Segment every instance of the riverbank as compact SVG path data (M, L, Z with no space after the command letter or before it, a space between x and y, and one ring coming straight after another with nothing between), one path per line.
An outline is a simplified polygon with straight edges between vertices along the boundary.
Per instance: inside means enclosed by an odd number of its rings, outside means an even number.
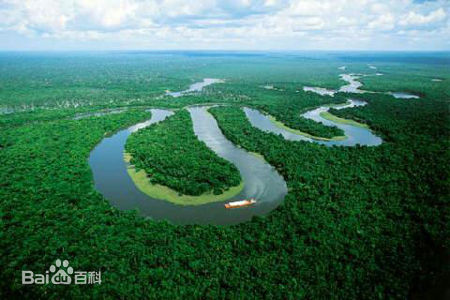
M319 114L321 117L330 121L337 123L350 125L363 128L369 129L369 127L367 124L361 123L358 122L350 119L346 119L338 117L334 115L327 111L324 111Z
M239 185L231 188L220 194L216 195L211 192L205 193L199 196L182 195L178 192L164 185L150 183L147 173L143 170L137 171L133 165L128 165L127 171L130 177L138 189L145 194L155 199L165 200L178 205L188 206L191 205L193 206L216 202L224 201L237 195L244 189L244 181L241 181ZM124 161L129 164L132 156L128 153L124 153Z
M315 136L305 132L303 132L299 130L291 128L287 126L283 123L279 121L274 117L270 115L268 115L269 120L276 126L287 131L295 134L304 136L315 140L326 141L341 141L346 139L346 136L336 136L331 138L327 138Z

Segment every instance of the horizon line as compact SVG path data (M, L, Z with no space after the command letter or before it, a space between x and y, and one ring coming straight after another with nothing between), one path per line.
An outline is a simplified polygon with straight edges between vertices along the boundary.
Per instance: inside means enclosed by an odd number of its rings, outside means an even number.
M441 50L431 49L422 49L418 50L410 49L379 49L375 50L363 49L269 49L265 50L251 49L171 49L166 49L0 49L0 52L245 52L262 53L275 52L273 53L282 52L450 52L450 49Z

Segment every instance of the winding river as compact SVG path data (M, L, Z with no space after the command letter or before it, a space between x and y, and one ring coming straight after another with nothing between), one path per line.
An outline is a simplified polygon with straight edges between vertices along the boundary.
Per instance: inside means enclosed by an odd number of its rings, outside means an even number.
M151 118L145 122L139 123L102 140L90 154L89 163L93 173L95 188L114 206L122 210L128 210L137 209L142 216L149 217L156 220L166 220L175 224L205 224L228 225L235 224L246 221L257 215L265 215L280 204L287 193L287 185L281 175L263 159L236 146L223 135L215 119L208 111L208 106L192 106L187 108L192 118L194 131L198 138L219 156L233 163L239 170L245 186L239 194L224 201L211 203L195 206L181 206L165 200L153 198L142 192L137 188L127 171L130 166L124 159L124 151L126 140L133 132L162 121L173 114L171 110L151 109ZM247 107L243 108L251 124L259 129L280 134L288 140L315 142L326 145L353 146L357 144L366 145L377 145L381 143L381 139L373 134L368 128L331 121L322 117L322 112L327 112L330 107L324 106L307 112L302 116L322 123L328 126L337 126L343 130L348 138L338 141L327 141L304 136L289 131L275 125L269 117L256 110ZM230 201L246 199L255 198L258 202L252 206L234 209L225 209L224 204ZM193 91L199 91L205 86L216 82L206 80L179 94L171 95L177 97ZM364 101L350 100L346 105L333 106L338 109L366 105ZM356 90L360 85L349 83Z
M263 160L237 147L225 138L219 128L215 119L207 111L207 107L190 107L189 111L193 120L195 134L211 148L218 155L232 162L239 169L245 185L242 191L237 195L226 201L218 202L196 206L180 206L167 201L153 198L140 191L135 185L127 171L128 166L123 157L124 148L127 138L131 133L163 120L174 113L166 110L151 109L151 119L121 131L110 137L105 138L91 153L89 161L93 174L96 189L116 207L123 210L137 209L141 215L157 220L167 220L175 224L208 224L225 225L236 224L250 219L256 215L265 215L279 205L287 193L287 187L284 180L275 169ZM247 199L253 197L259 200L254 206L237 209L226 209L223 205L229 201Z
M174 97L179 97L184 95L187 94L195 92L199 92L205 87L212 84L225 82L221 79L209 78L204 78L202 82L198 82L194 83L187 89L183 91L173 92L169 92L171 91L166 92L166 95Z
M354 146L357 144L369 146L376 146L382 143L382 139L374 134L372 132L369 128L354 125L335 122L324 118L321 114L328 111L331 108L327 106L323 106L307 112L302 115L304 117L321 123L327 126L335 126L343 130L346 138L342 140L327 140L317 139L293 132L276 125L267 115L263 114L257 110L245 107L244 112L252 125L257 128L264 131L282 135L286 140L315 142L321 144L329 146L335 145L340 146ZM366 105L367 103L363 101L350 99L346 105L338 106L334 106L335 109L341 109Z
M382 76L382 73L368 74L355 74L351 73L349 74L341 74L339 75L341 79L347 82L347 85L343 85L337 90L318 87L304 86L303 89L306 92L313 92L323 96L329 96L333 97L336 93L340 92L351 93L384 93L382 92L376 92L359 89L363 84L357 80L362 77L371 76ZM410 93L404 92L383 92L386 94L390 95L398 99L419 99L420 97L416 95Z

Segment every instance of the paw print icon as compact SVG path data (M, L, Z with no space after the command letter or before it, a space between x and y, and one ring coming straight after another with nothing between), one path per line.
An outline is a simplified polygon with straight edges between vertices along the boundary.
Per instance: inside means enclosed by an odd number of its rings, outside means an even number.
M62 263L60 259L57 259L54 265L51 265L49 269L51 273L55 273L51 278L51 282L56 285L63 284L67 285L71 283L72 279L70 275L72 275L74 271L72 267L69 267L69 263L68 260L64 260Z

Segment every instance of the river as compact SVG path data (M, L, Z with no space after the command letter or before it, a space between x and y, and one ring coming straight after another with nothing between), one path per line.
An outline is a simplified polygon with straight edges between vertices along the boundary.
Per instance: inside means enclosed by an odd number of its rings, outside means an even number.
M346 137L344 140L332 140L328 141L320 139L315 139L304 135L298 134L276 125L268 116L255 109L245 107L244 112L252 125L257 128L264 131L282 135L286 140L315 142L321 144L329 146L335 145L342 146L354 146L357 144L371 146L376 146L382 143L382 139L374 134L370 129L349 124L344 124L331 121L322 117L320 113L326 112L331 108L327 106L322 106L302 114L303 117L319 122L327 126L335 126L343 130ZM359 106L363 106L367 104L366 102L357 100L350 99L346 105L338 106L333 107L336 109L341 109Z
M220 83L224 82L222 79L206 78L201 82L198 82L194 83L187 89L183 91L173 92L169 92L171 91L166 92L166 95L174 97L179 97L190 93L199 92L205 87L212 84L216 83Z
M205 224L228 225L235 224L246 221L257 215L265 215L280 204L287 193L287 187L284 180L273 167L263 160L237 147L225 138L219 128L215 119L207 111L207 107L192 107L188 109L192 118L195 134L203 141L218 155L236 165L244 182L244 189L237 195L225 201L195 206L180 206L164 200L153 198L141 192L136 186L127 172L128 165L123 158L124 147L127 139L131 133L163 120L172 114L169 110L151 109L152 116L150 120L135 125L104 139L91 153L89 161L94 177L95 188L116 207L122 210L138 209L141 215L157 220L167 220L175 224ZM229 201L247 199L256 198L258 203L249 207L234 209L226 209L223 205Z
M351 74L341 74L339 75L341 79L347 82L347 84L342 86L337 90L318 87L304 86L303 89L306 92L313 92L318 94L322 96L329 96L333 97L336 93L340 92L351 93L382 93L390 95L398 99L419 99L420 97L416 95L410 93L404 92L376 92L359 89L363 84L358 80L362 77L371 76L382 76L382 73L368 74Z
M267 214L281 203L287 193L287 185L281 175L269 164L265 160L238 147L228 140L222 133L214 117L207 111L208 107L204 106L192 106L187 108L193 121L193 129L198 138L219 156L231 162L238 168L245 186L239 194L224 201L194 206L185 206L174 204L163 199L156 199L140 191L136 186L126 170L131 166L124 159L124 150L126 141L130 134L151 125L162 121L173 114L171 110L151 109L151 118L147 121L136 124L109 137L104 138L93 150L89 158L89 163L93 173L95 188L114 206L122 210L129 210L136 209L143 216L158 220L166 220L175 224L202 224L231 225L249 220L254 216ZM257 128L283 135L287 140L295 140L312 141L327 145L338 145L353 146L357 144L368 145L377 145L381 143L381 139L373 134L369 129L346 124L336 123L325 119L319 114L330 109L324 106L307 112L303 116L330 126L336 126L344 130L348 139L341 141L330 141L316 140L292 133L276 126L267 116L254 109L244 108L246 114L252 124ZM252 206L234 209L226 209L223 204L236 200L248 199L255 198L258 202ZM363 101L350 100L348 104L334 108L340 109L357 106L366 105ZM203 87L214 82L205 80L187 91L198 91ZM185 95L184 91L174 96Z

